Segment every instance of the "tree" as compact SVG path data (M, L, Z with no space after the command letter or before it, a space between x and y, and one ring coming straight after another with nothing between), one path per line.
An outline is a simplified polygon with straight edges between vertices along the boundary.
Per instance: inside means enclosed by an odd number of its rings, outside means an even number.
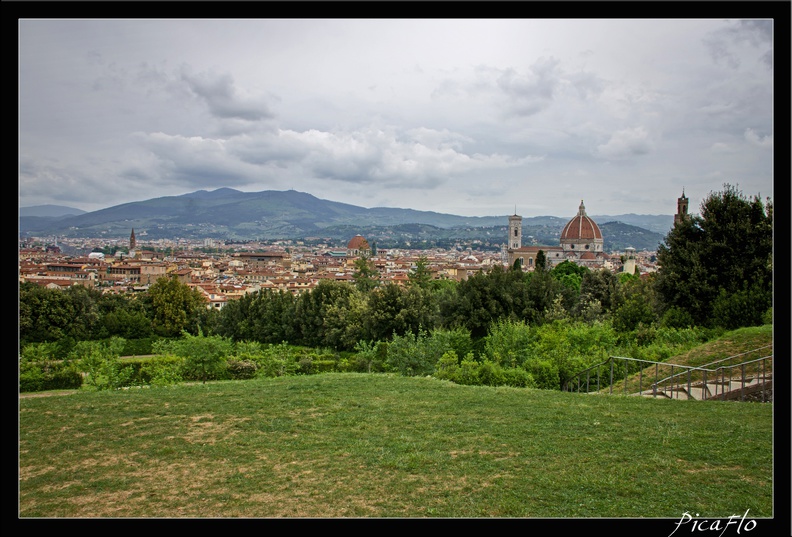
M101 296L100 292L78 285L72 286L64 290L43 288L33 283L26 282L19 285L19 331L20 343L61 341L66 339L77 340L93 339L100 324L100 312L96 304Z
M355 297L361 293L357 288L347 282L341 282L329 280L320 280L316 287L309 291L300 295L295 305L295 311L294 315L295 325L300 330L294 337L303 345L317 347L329 346L337 348L339 334L337 325L326 322L332 312L336 312L355 303ZM356 304L354 310L358 309Z
M701 204L700 217L695 215L676 223L658 249L658 269L657 289L662 298L665 310L685 311L697 325L710 326L725 323L732 328L737 324L744 326L761 323L762 316L771 305L772 293L773 261L772 204L769 199L764 203L759 196L747 198L735 187L725 183L723 191L711 193ZM742 317L742 322L735 318L735 314Z
M197 322L200 308L204 308L206 303L200 291L180 282L176 278L162 277L154 284L149 287L147 294L151 311L150 315L155 332L166 337L176 337L185 330L194 332L198 330Z
M354 271L353 278L356 286L358 290L365 292L369 291L379 285L378 277L378 273L375 268L371 266L371 262L366 256L362 256L354 261L355 273Z
M185 377L199 380L205 384L207 380L217 379L225 367L228 356L232 355L234 347L232 342L226 338L218 336L205 336L201 334L193 336L185 331L182 338L175 347L177 354L185 358L184 366Z
M432 280L432 274L428 266L428 259L424 256L420 256L416 262L415 267L411 269L408 275L409 285L427 289L430 285Z
M542 249L537 252L535 263L535 271L544 271L546 268L546 254Z
M619 305L620 299L619 276L606 269L601 269L597 271L590 271L584 275L581 282L579 308L581 312L592 304L599 303L603 313L610 313Z

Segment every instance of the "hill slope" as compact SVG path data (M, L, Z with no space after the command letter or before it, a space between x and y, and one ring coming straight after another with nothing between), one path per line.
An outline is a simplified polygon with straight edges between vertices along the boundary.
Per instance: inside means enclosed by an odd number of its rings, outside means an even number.
M212 191L203 190L179 196L170 196L129 203L78 215L66 215L56 219L33 216L32 211L20 210L20 233L24 236L56 235L66 237L92 237L127 238L131 229L144 233L150 239L171 238L212 238L224 240L298 239L308 237L323 237L346 240L358 233L387 240L388 232L397 240L448 239L475 239L500 245L506 233L507 216L467 217L427 211L383 207L367 208L320 199L312 195L292 190L282 191L241 192L233 189L223 188ZM561 229L568 219L551 216L523 218L524 236L533 236L540 244L556 244ZM614 233L614 240L620 245L654 249L661 234L636 227L622 238ZM414 233L393 228L406 225L425 226L421 232ZM644 217L650 225L656 226L657 217ZM642 217L631 215L633 222Z

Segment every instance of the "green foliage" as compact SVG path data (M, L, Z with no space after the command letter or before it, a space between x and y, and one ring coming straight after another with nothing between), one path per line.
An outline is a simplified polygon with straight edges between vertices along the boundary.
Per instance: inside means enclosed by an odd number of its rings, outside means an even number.
M484 354L486 358L506 367L521 367L528 357L528 351L534 340L530 326L525 321L516 321L500 320L492 324L488 334L484 339Z
M134 339L125 339L125 345L121 353L122 356L136 356L152 354L153 343L159 338L153 337L144 337L146 338Z
M478 380L481 385L492 386L499 386L505 384L505 376L503 372L503 368L498 364L489 360L485 359L479 364L477 375Z
M578 306L579 310L583 310L589 305L597 301L601 308L601 320L607 319L607 314L614 310L619 303L620 297L620 289L618 276L606 269L601 269L597 271L591 271L585 274L581 280L580 299Z
M235 380L241 380L254 378L256 375L258 367L255 361L248 359L229 359L227 362L226 367L229 378Z
M499 266L495 266L488 272L477 273L462 281L456 286L454 296L445 296L440 308L445 327L463 327L469 331L473 339L480 339L486 336L489 326L500 319L530 320L540 318L546 304L550 304L559 290L555 285L560 285L546 273L530 273L526 275L520 271L504 270Z
M353 337L359 327L351 326L345 326L331 320L331 313L337 314L348 308L355 312L359 311L357 298L360 293L354 286L346 282L340 282L328 280L321 280L314 289L299 296L295 308L296 334L294 340L282 340L318 348L323 347L340 348L344 345L349 345L349 349L353 348L355 342L361 338L358 332L358 337ZM343 328L343 332L338 331Z
M293 342L297 340L297 329L295 315L296 297L290 292L278 290L264 290L246 295L237 300L231 301L220 311L215 334L230 338L234 341L253 341L265 344L275 344L285 341Z
M355 347L356 354L355 358L357 365L357 370L364 371L369 373L373 371L384 371L385 361L387 354L387 347L380 342L360 340Z
M472 353L464 357L461 361L458 369L454 378L452 379L455 383L463 385L480 385L479 373L480 365L475 359Z
M184 365L184 358L170 354L166 354L156 356L149 360L147 360L141 364L140 373L141 383L153 386L169 386L177 384L183 380L182 372Z
M439 379L448 380L455 383L465 385L507 386L516 387L534 387L535 383L530 373L520 367L503 367L498 363L485 359L480 362L474 359L471 352L460 362L455 351L446 351L438 362L433 376Z
M660 322L661 326L672 328L685 328L692 327L694 324L693 316L686 310L680 307L672 306L665 311L662 316Z
M503 368L503 385L519 388L534 388L538 387L531 373L522 368L516 367L518 368Z
M198 332L198 320L201 309L205 309L205 301L200 291L180 282L176 278L168 277L162 277L149 287L147 293L150 304L152 324L155 332L159 335L167 337L175 337L185 331Z
M431 375L434 371L436 362L448 351L452 349L453 341L446 332L438 332L436 337L432 334L427 334L424 330L419 330L418 334L409 333L401 336L395 334L388 345L386 363L388 367L406 376L418 376Z
M99 313L96 306L96 301L100 295L97 291L90 290L80 285L73 286L64 290L45 288L33 283L26 282L19 285L19 335L21 344L32 342L55 342L67 337L76 340L91 339L99 320Z
M60 389L77 389L82 385L83 379L79 370L70 362L56 361L55 354L57 347L52 343L40 343L36 344L30 344L23 348L20 358L19 369L19 392L30 392Z
M747 326L757 326L765 324L764 316L772 303L772 294L770 289L764 289L756 282L752 287L732 292L721 289L712 306L712 317L715 325L730 330Z
M432 291L418 286L412 286L405 288L393 283L389 283L376 289L369 294L367 304L362 321L364 329L365 337L360 339L385 341L395 334L400 336L410 333L416 334L423 327L430 327L435 325L436 305Z
M200 335L194 336L185 331L181 339L171 341L169 346L172 353L184 358L182 377L189 380L199 380L204 383L208 380L216 380L222 378L225 371L226 361L229 356L233 354L234 345L230 339L219 336L206 336Z
M420 256L415 265L408 273L408 279L409 285L419 287L424 289L429 288L432 280L432 274L428 265L428 260L426 256Z
M758 323L769 304L772 288L773 264L773 217L772 204L768 198L766 205L758 196L748 199L735 187L725 183L723 191L711 193L701 204L700 216L693 216L675 224L658 249L658 270L657 288L667 309L677 308L688 313L696 325L709 326L724 323L728 326L748 326ZM741 305L746 307L741 316L739 310ZM676 322L677 315L670 322Z
M362 292L367 292L373 289L379 285L378 272L367 256L362 256L359 258L354 260L353 264L355 270L353 274L353 278L357 289Z
M561 385L558 365L550 360L536 359L526 364L525 368L533 381L533 385L537 388L542 389L559 390Z
M296 374L298 370L298 364L296 360L297 355L289 345L285 343L281 343L276 345L270 345L263 349L260 354L251 355L249 359L255 363L257 367L256 375L260 377L267 377L271 378L292 375ZM311 363L315 364L314 359Z
M433 376L439 379L449 380L456 382L456 377L460 367L458 355L455 351L449 350L444 353L438 361Z
M535 261L535 271L545 271L547 267L546 255L543 250L538 250Z
M105 342L93 341L80 341L71 352L70 359L77 363L80 370L85 373L85 386L91 389L99 390L116 389L130 385L134 371L132 367L123 363L119 360L121 349L122 351L126 342L122 338L114 337Z

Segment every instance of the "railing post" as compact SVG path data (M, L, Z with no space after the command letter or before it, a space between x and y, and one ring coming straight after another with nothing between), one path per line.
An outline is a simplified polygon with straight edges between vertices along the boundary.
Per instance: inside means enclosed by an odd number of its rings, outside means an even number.
M703 372L702 396L702 400L704 400L708 399L707 394L708 390L707 381L707 373L706 368Z
M613 392L613 382L614 364L613 359L611 356L610 371L610 384L609 393L612 394Z
M741 402L744 401L745 391L744 393L745 383L745 363L741 364L741 378L742 376L741 385Z
M624 363L625 372L624 379L624 388L623 392L625 396L627 393L628 373L628 364L625 360Z
M692 396L691 391L691 372L692 370L688 368L687 371L687 387L688 399L691 399Z
M639 395L643 395L642 392L642 376L643 368L639 366L639 392L638 390Z
M653 395L656 399L657 393L657 385L659 373L659 364L655 362L655 379L653 385Z
M767 384L766 373L766 359L763 359L761 364L762 378L762 401L764 404L765 400L765 392Z

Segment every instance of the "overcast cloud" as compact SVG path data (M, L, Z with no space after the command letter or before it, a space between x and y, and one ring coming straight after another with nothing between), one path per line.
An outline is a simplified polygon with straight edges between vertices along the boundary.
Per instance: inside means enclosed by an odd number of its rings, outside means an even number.
M730 182L748 195L772 196L773 23L767 20L549 20L491 19L143 20L19 20L19 206L58 204L90 211L134 201L224 187L247 191L295 189L321 198L367 207L388 206L472 216L511 214L573 216L582 198L590 214L673 214L683 187L695 213L702 198Z

